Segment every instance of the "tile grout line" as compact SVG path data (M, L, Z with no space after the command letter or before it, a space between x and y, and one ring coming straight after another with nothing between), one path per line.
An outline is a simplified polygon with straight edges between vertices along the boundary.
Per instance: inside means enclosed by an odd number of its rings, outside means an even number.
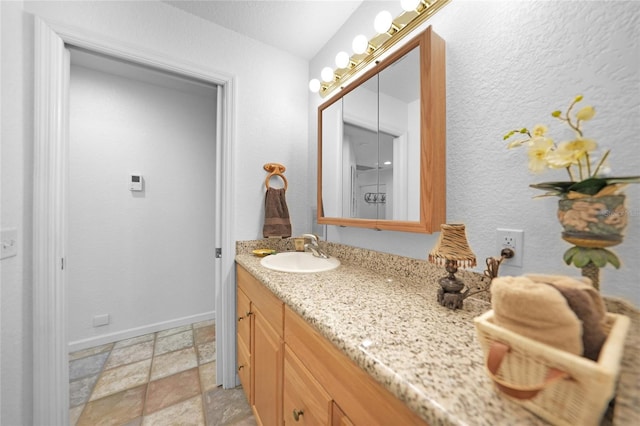
M108 354L97 375L97 377L91 388L86 401L81 405L83 406L79 416L78 417L78 421L82 416L82 415L86 409L88 404L91 400L91 398L96 387L105 370L105 367L110 356L115 346L115 342L108 350ZM73 426L77 425L77 420L76 422Z
M143 400L142 408L140 418L141 416L141 425L146 415L147 400L149 393L149 389L151 381L151 372L152 374L155 359L156 347L159 332L154 332L153 346L151 356L151 360L149 368L147 375L147 379L145 389L145 394Z
M205 425L207 424L207 413L205 401L205 390L204 390L201 378L201 374L200 365L201 367L200 359L200 355L198 347L196 341L196 329L197 328L193 327L193 344L196 355L197 369L197 375L200 393L200 403L202 415L202 419Z

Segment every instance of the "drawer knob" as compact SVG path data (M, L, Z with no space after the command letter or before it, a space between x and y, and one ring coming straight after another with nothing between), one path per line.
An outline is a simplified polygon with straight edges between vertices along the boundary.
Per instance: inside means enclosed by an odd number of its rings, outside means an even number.
M238 371L242 370L244 367L244 365L240 365L238 368Z
M241 321L245 318L243 317L239 317L238 320L239 323Z
M246 317L248 317L254 314L252 313L254 312L249 311L246 313Z
M293 412L293 417L296 422L299 421L300 417L303 415L303 411L301 410L294 409Z

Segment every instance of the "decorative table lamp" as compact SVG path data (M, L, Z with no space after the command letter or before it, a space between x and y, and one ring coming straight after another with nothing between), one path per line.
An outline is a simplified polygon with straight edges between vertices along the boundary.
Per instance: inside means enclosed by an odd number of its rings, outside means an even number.
M476 266L476 259L475 255L470 248L467 239L464 224L442 224L439 239L436 245L428 255L428 262L444 267L448 273L447 277L440 278L439 283L442 288L438 289L437 299L440 304L454 310L462 307L464 299L470 291L469 287L463 294L462 291L466 285L454 275L459 268L471 268Z

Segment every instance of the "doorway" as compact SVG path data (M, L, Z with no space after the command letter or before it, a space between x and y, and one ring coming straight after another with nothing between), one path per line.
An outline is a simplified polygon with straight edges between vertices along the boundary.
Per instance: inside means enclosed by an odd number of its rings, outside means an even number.
M33 263L34 387L34 424L68 424L68 349L67 274L65 263L68 251L67 229L68 177L69 150L68 143L69 104L68 100L70 63L68 45L217 85L219 119L216 131L216 206L215 245L216 249L215 272L215 316L216 324L217 380L226 388L236 386L234 330L235 291L233 224L233 180L221 176L233 176L234 80L232 76L190 64L185 64L153 51L104 39L77 29L48 23L35 17L35 109L33 233L34 237Z
M215 215L216 162L217 86L68 46L70 53L67 255L66 259L69 326L69 343L71 352L161 330L214 319L215 224L218 219Z

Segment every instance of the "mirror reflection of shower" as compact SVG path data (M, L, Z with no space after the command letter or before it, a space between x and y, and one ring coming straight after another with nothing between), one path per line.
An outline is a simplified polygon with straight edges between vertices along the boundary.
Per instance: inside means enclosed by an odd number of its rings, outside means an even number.
M349 216L366 219L384 219L392 217L393 205L393 159L394 151L393 146L396 136L383 132L377 132L344 122L343 142L348 154L342 158L350 163L342 166L355 170L349 189L352 209Z

